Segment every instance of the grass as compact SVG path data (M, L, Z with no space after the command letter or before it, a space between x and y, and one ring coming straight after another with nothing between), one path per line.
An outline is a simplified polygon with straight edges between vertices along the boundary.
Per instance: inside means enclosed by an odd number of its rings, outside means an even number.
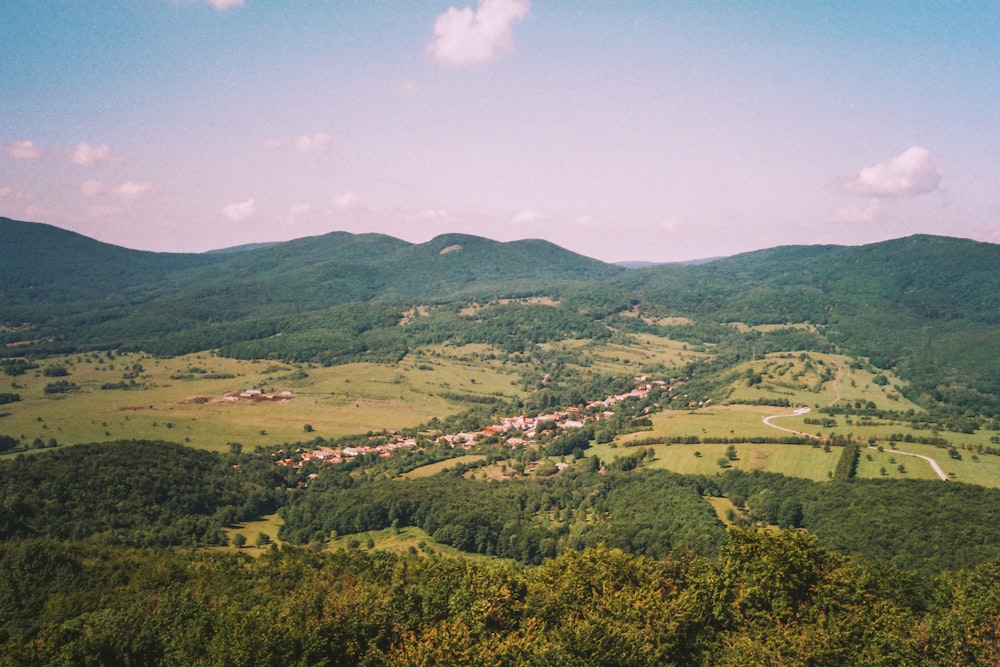
M339 536L327 543L327 549L335 551L341 549L354 549L386 551L399 554L416 552L425 555L440 555L477 561L496 561L496 557L464 552L453 547L435 542L423 529L416 527L404 527L397 530L387 529ZM372 542L372 547L367 546L369 538Z
M729 498L723 497L706 497L705 499L711 506L722 523L728 527L735 524L728 518L731 510L734 514L739 514L739 510L732 502Z
M913 443L894 443L893 449L932 457L952 479L957 481L991 487L1000 487L1000 457L991 455L978 454L978 462L972 458L973 452L959 450L961 460L952 459L945 448ZM869 449L863 449L860 456L857 477L862 478L895 478L938 479L937 475L932 471L928 463L920 459ZM901 473L898 469L902 464L907 472ZM882 474L883 467L886 474Z
M467 404L441 395L519 395L512 370L486 365L471 357L441 355L428 363L406 360L397 366L360 363L331 367L317 367L219 358L206 353L166 359L137 355L117 355L111 360L99 355L76 355L47 359L43 366L62 366L70 372L65 378L45 377L41 369L10 379L11 391L21 394L22 401L1 406L0 431L30 444L35 438L67 444L125 439L164 439L218 451L225 450L230 442L240 442L249 447L382 430L412 427L463 410ZM260 387L275 391L291 390L295 397L287 402L231 403L224 400L225 393ZM137 363L142 367L135 389L101 389L102 384L119 382ZM44 386L58 378L75 383L80 389L65 394L45 395Z
M904 411L912 408L919 411L919 407L903 398L896 387L900 381L890 373L885 373L889 384L881 385L874 383L875 374L863 368L852 368L853 359L840 355L816 353L785 353L770 354L763 358L736 367L737 380L732 383L732 391L726 401L732 403L752 403L764 399L786 399L791 404L816 408L828 406L838 402L874 402L878 408ZM750 386L746 380L752 374L760 375L761 383Z
M276 514L263 516L259 521L249 521L222 529L232 544L233 537L240 533L246 540L246 545L238 550L257 557L271 546L256 547L256 542L259 534L263 533L269 537L271 543L280 543L278 532L283 523L281 517ZM235 546L221 548L236 550Z
M691 351L686 343L648 334L634 334L629 337L630 343L615 343L568 340L545 344L545 348L572 352L580 357L594 371L614 375L625 373L642 374L648 366L660 364L668 368L677 368L707 355L702 353Z
M457 399L463 396L515 398L524 396L516 375L524 366L505 359L489 346L440 344L417 349L395 366L359 363L332 367L227 359L204 353L166 359L137 355L79 354L46 359L39 368L17 377L0 376L0 391L20 393L22 401L0 406L0 432L29 443L36 438L70 444L124 439L162 439L225 452L232 441L249 448L413 426L463 410L470 404ZM921 431L907 423L836 416L836 426L806 425L805 420L824 417L817 412L793 416L791 408L728 404L683 411L664 411L651 415L652 429L619 437L615 448L605 444L588 450L606 461L629 452L628 444L650 437L695 436L700 439L787 436L761 422L767 415L782 415L779 425L813 434L850 436L856 441L875 440L886 446L893 434L939 435L960 448L988 447L999 432L960 433ZM729 401L781 396L794 405L824 406L834 401L873 401L879 408L920 410L897 395L891 374L887 386L876 385L871 371L854 367L849 357L811 353L784 353L766 356L739 369ZM576 356L594 371L613 373L638 372L649 363L680 364L699 356L681 343L652 336L633 336L634 344L564 341L547 346ZM818 480L825 480L837 461L837 448L830 455L809 446L773 445L737 445L741 455L732 467L767 470ZM948 457L946 449L906 443L900 447L932 456L958 481L1000 488L1000 457L980 454L977 461L964 448L959 462ZM655 465L683 473L716 474L724 445L655 446ZM916 459L891 461L875 452L869 462L863 453L858 472L860 478L903 477L934 479L927 463ZM285 403L227 403L224 393L253 387L293 391L295 398ZM120 381L139 364L138 389L102 390L101 385ZM45 395L45 384L62 379L75 383L80 389L66 394ZM497 467L478 470L477 475L500 479L508 476ZM70 373L64 377L45 376L45 368L62 366ZM747 371L761 373L762 383L749 387L745 380ZM443 468L428 466L410 474L430 475ZM448 467L465 457L434 465Z
M401 477L408 479L414 479L430 477L440 472L454 467L459 464L478 462L486 459L485 455L473 455L471 454L448 459L425 465L402 474Z
M729 468L721 468L718 461L724 457L729 444L675 444L671 445L652 445L655 455L648 467L665 469L682 474L711 475L720 473L728 469L761 470L825 482L835 468L840 451L837 447L826 453L822 448L808 445L754 444L735 444L738 458L729 462ZM614 448L609 445L598 445L586 451L587 455L596 455L606 462L611 462L617 457L633 454L636 450L632 448Z

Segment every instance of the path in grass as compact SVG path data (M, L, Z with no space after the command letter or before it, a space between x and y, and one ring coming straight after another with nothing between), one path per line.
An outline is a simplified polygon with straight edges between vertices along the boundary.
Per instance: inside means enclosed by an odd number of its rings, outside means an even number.
M775 425L770 421L777 417L783 417L796 416L807 413L811 410L805 406L797 409L791 414L785 415L771 415L762 419L763 423L772 428L791 433L816 439L819 439L819 436ZM897 450L883 449L882 451L890 453L919 458L925 460L941 480L948 481L949 477L943 470L936 460L928 456Z
M938 476L942 480L946 481L950 480L948 476L934 459L928 456L894 449L884 449L881 451L888 453L897 454L919 458L928 462L932 469ZM877 447L870 447L870 449L877 449Z
M773 415L762 418L764 424L772 428L797 435L803 436L815 439L820 439L819 436L800 431L779 426L772 423L771 420L778 417L785 417L796 416L810 412L810 408L806 407L799 407L791 414L785 414Z

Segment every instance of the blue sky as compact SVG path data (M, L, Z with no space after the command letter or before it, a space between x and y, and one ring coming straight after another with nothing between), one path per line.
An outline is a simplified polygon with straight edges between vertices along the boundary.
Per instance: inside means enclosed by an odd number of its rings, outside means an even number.
M444 232L465 232L502 240L541 237L600 260L670 261L722 255L785 244L866 243L921 232L1000 242L1000 12L996 2L675 2L528 0L334 2L327 0L32 0L0 3L0 215L53 224L123 246L160 251L198 251L246 243L283 240L333 231L380 232L420 243Z

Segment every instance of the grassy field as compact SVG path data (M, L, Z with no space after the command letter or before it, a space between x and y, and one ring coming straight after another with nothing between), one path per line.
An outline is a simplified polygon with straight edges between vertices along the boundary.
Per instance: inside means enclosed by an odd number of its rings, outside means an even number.
M486 456L472 454L448 459L431 464L425 465L403 474L401 477L408 479L415 479L429 477L442 471L452 468L461 463L471 463L485 460Z
M79 354L48 359L22 376L1 378L0 391L18 392L23 400L0 406L0 434L12 435L29 444L36 438L66 444L124 439L164 439L223 452L232 441L251 447L414 426L467 408L461 396L517 397L523 395L517 377L523 366L505 359L489 346L441 344L418 349L396 365L354 364L330 367L228 359L205 353L167 359L138 355ZM755 400L767 395L787 397L791 405L811 406L809 414L793 414L793 408L729 404L682 411L664 411L651 415L652 429L619 437L615 443L590 449L605 461L629 452L628 445L647 438L695 436L699 439L753 437L776 438L787 434L764 425L763 418L777 414L776 425L820 436L847 435L862 443L873 439L886 447L894 434L939 435L958 447L989 446L997 432L962 433L917 431L908 423L837 416L833 425L806 424L806 420L824 418L814 408L837 401L872 402L882 409L919 410L897 394L891 374L886 385L875 384L873 375L847 357L809 353L768 355L739 369L729 400ZM682 344L651 336L637 336L635 344L596 344L569 340L548 346L576 355L597 372L639 371L647 363L679 364L697 357ZM767 470L819 480L827 479L838 456L809 446L739 445L740 457L732 467ZM934 457L958 481L1000 487L1000 457L962 451L962 461L949 458L946 449L913 444L899 446ZM653 465L684 473L715 474L725 445L656 445ZM935 478L925 461L870 451L865 451L857 475L863 478L900 477ZM272 392L290 391L294 397L284 402L227 401L224 394L254 388ZM47 395L46 385L61 381L73 383L73 391ZM102 385L134 381L134 389L102 389ZM476 473L500 479L507 475L491 468ZM746 373L759 373L762 382L749 386ZM410 474L433 475L439 468L430 466Z
M460 551L450 546L437 543L423 530L417 527L404 527L395 532L391 529L340 536L328 542L326 548L330 550L349 549L376 550L398 553L416 552L422 554L435 554L475 561L498 561L496 557L470 553Z
M630 335L631 344L602 342L598 343L572 340L546 344L542 347L573 352L583 358L591 369L605 374L620 374L624 372L640 374L651 365L661 364L668 368L677 368L707 355L689 350L687 345L681 342L647 334Z
M933 446L913 443L896 443L893 448L900 451L928 456L934 459L949 476L952 480L992 487L1000 487L1000 457L988 455L977 455L978 460L973 459L973 453L960 450L961 460L952 459L946 449ZM916 458L873 449L863 449L860 457L857 476L861 478L902 478L939 479L927 462ZM904 466L905 472L899 470L900 465Z
M840 450L836 448L827 453L821 448L808 445L738 444L736 448L738 459L727 462L732 469L753 470L762 470L821 481L828 480L836 465ZM724 458L728 445L720 444L675 444L671 445L651 445L656 457L647 466L654 468L662 468L683 474L697 474L714 475L729 468L720 467L719 460ZM595 454L608 463L617 457L632 455L637 449L599 445L587 450L588 455Z
M225 450L230 442L240 442L248 447L367 432L410 427L463 410L468 404L441 396L502 394L515 397L519 392L513 371L483 364L463 350L452 350L452 357L442 353L426 361L407 360L396 366L360 363L329 367L236 360L201 354L165 359L136 355L76 355L45 360L43 367L14 378L3 377L7 384L0 389L19 393L23 400L0 407L0 432L30 442L36 438L70 444L118 439L166 439L214 450ZM292 391L294 398L285 402L226 401L224 394L254 388L275 392ZM45 386L64 379L77 387L67 393L45 394ZM101 389L104 384L123 382L125 373L135 374L135 389ZM69 375L59 377L45 376L45 368L63 367Z
M880 409L904 411L919 408L901 396L895 387L900 381L890 373L884 373L889 384L881 385L874 382L875 374L868 370L852 367L852 359L846 356L810 352L806 353L775 353L758 360L740 365L736 369L739 379L733 383L728 403L755 402L761 399L787 399L790 404L817 408L831 405L839 401L867 403L871 401ZM746 381L751 374L759 375L760 382L752 385Z
M240 551L256 556L270 548L270 543L261 547L255 546L260 533L267 535L271 543L279 544L278 531L284 522L278 514L264 516L259 521L250 521L231 527L222 529L231 542L238 533L244 536L246 546L242 547ZM234 546L224 547L235 551Z

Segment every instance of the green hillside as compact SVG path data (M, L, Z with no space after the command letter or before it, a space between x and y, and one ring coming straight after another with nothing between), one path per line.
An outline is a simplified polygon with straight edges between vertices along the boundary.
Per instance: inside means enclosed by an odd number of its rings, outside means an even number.
M869 357L878 368L894 368L912 387L911 396L925 404L943 401L975 409L997 410L1000 391L1000 336L996 336L1000 317L1000 246L959 239L920 235L861 247L820 246L779 248L745 254L701 265L640 270L623 276L620 282L626 290L634 291L653 316L682 315L703 322L726 323L738 322L754 325L808 323L815 325L822 339L848 353Z
M511 351L548 341L656 334L702 347L718 370L766 353L807 350L842 353L869 359L876 368L896 371L907 397L925 407L941 404L991 415L1000 413L1000 246L958 239L920 235L861 247L821 246L775 248L694 265L672 265L630 270L582 257L545 241L529 240L506 243L451 233L417 245L379 234L333 233L234 252L191 255L140 252L108 245L51 226L0 219L0 340L3 356L67 353L89 349L124 349L169 356L216 348L231 356L334 363L397 360L419 345L453 340L492 344ZM423 314L413 322L403 314L411 311ZM526 303L527 297L545 297L542 302Z

